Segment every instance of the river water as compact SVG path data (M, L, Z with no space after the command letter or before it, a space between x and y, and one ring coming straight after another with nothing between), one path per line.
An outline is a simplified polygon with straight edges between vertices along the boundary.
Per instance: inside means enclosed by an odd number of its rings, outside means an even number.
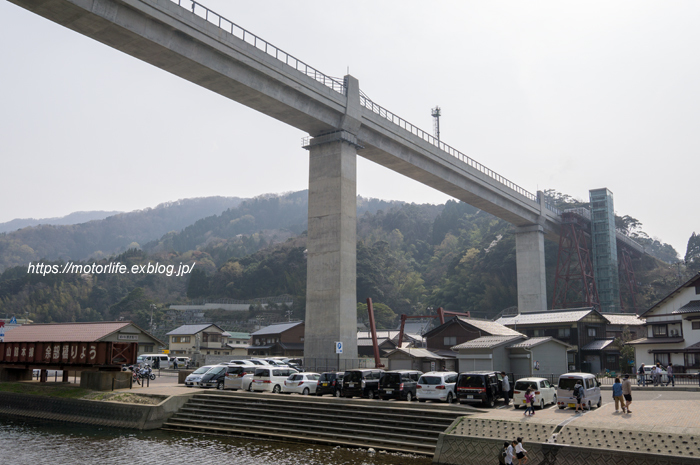
M379 453L371 454L364 450L306 444L170 432L157 430L144 432L64 423L29 420L0 416L0 465L104 465L129 463L151 465L167 464L210 465L232 464L281 465L430 465L431 459L427 457L393 453Z

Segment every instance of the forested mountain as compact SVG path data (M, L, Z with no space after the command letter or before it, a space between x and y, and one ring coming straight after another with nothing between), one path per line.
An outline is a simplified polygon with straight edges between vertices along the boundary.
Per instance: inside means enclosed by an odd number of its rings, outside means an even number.
M70 225L83 223L95 220L100 220L123 212L115 211L84 211L82 212L74 212L65 216L60 217L37 219L32 218L16 219L4 223L0 223L0 233L13 231L31 226L46 225Z
M90 221L86 223L62 226L44 225L29 227L13 232L0 234L0 271L14 266L23 265L43 259L48 260L84 260L92 257L98 259L122 252L129 248L138 248L141 244L158 238L170 231L178 231L190 225L199 219L214 214L218 214L227 209L239 205L243 199L235 197L210 197L204 198L187 199L164 203L152 208L114 215L102 220Z
M162 328L170 324L164 311L169 304L204 298L249 299L287 294L294 296L294 318L304 318L306 283L306 247L307 191L278 196L263 196L246 201L219 214L205 217L179 232L168 233L145 245L143 250L132 249L97 263L121 262L128 267L157 262L162 265L195 264L193 272L183 277L143 273L127 274L72 274L46 275L28 274L26 264L5 271L0 277L0 314L26 315L38 322L131 319L147 327L152 309L155 324ZM468 311L478 317L493 317L503 310L517 305L515 253L515 241L511 225L469 205L454 200L442 205L420 205L359 199L358 204L357 301L361 303L368 297L382 306L382 325L393 326L399 314L423 314L427 307L441 306L449 310ZM643 310L678 285L682 269L647 255L635 260L634 265L638 285L635 310L628 304L626 311ZM548 293L551 299L557 256L558 243L545 241ZM640 222L623 216L619 221L635 239L644 237ZM689 242L689 256L700 263L700 242L694 235ZM548 192L561 208L576 204L565 196ZM658 251L667 252L668 245L659 243ZM251 308L251 318L258 310Z

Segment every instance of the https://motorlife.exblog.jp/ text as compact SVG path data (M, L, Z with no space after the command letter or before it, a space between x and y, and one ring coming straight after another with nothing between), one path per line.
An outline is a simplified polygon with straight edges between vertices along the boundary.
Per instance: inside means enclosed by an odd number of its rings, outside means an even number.
M59 264L29 263L27 272L33 274L39 274L43 276L51 274L68 274L70 273L83 274L159 274L178 277L186 275L192 272L196 263L188 264L179 263L179 265L154 263L149 262L146 264L135 264L130 267L119 262L110 262L106 264L82 264L70 262L63 264Z

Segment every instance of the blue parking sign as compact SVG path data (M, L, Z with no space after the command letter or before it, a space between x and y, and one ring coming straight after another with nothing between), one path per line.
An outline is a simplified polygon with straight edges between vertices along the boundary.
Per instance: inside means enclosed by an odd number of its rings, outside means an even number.
M343 352L343 345L342 341L335 342L336 354L342 354Z

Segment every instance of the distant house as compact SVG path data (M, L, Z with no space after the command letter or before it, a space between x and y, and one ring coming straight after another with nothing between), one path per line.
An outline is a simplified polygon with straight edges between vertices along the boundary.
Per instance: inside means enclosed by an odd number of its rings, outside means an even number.
M251 338L250 345L247 349L248 355L253 356L279 356L294 357L303 356L304 344L304 335L305 325L303 321L279 323L267 326L251 334Z
M669 362L673 363L675 372L700 372L700 273L698 273L670 293L650 308L640 316L645 318L645 334L641 337L628 343L635 347L635 358L638 367L641 362L649 365L658 362L667 367Z
M439 351L450 350L455 346L483 336L522 336L522 334L499 323L488 320L456 316L447 321L443 324L425 333L426 344L428 349L439 354Z
M249 344L251 336L249 333L239 332L233 332L225 331L222 335L222 343L231 350L230 355L247 355L247 348Z
M172 355L185 355L198 353L209 355L231 355L231 349L225 346L222 341L224 330L216 325L209 323L189 325L183 325L167 333L169 345L169 353Z
M646 334L645 319L639 317L635 314L631 313L601 313L608 322L606 329L606 338L614 339L615 338L621 338L625 330L629 331L631 339L636 339L642 337Z
M455 366L456 354L449 356L444 356L422 348L408 348L397 348L387 354L388 364L387 369L392 370L406 369L411 370L418 370L423 372L436 371L440 371L444 365L446 371L455 371Z
M578 309L556 310L522 313L512 316L506 316L499 318L496 322L523 333L529 337L552 337L570 346L568 353L568 371L574 371L579 370L592 373L601 373L604 369L619 371L619 350L610 346L610 344L605 345L599 340L611 339L607 337L608 320L600 313L592 308L580 308Z

